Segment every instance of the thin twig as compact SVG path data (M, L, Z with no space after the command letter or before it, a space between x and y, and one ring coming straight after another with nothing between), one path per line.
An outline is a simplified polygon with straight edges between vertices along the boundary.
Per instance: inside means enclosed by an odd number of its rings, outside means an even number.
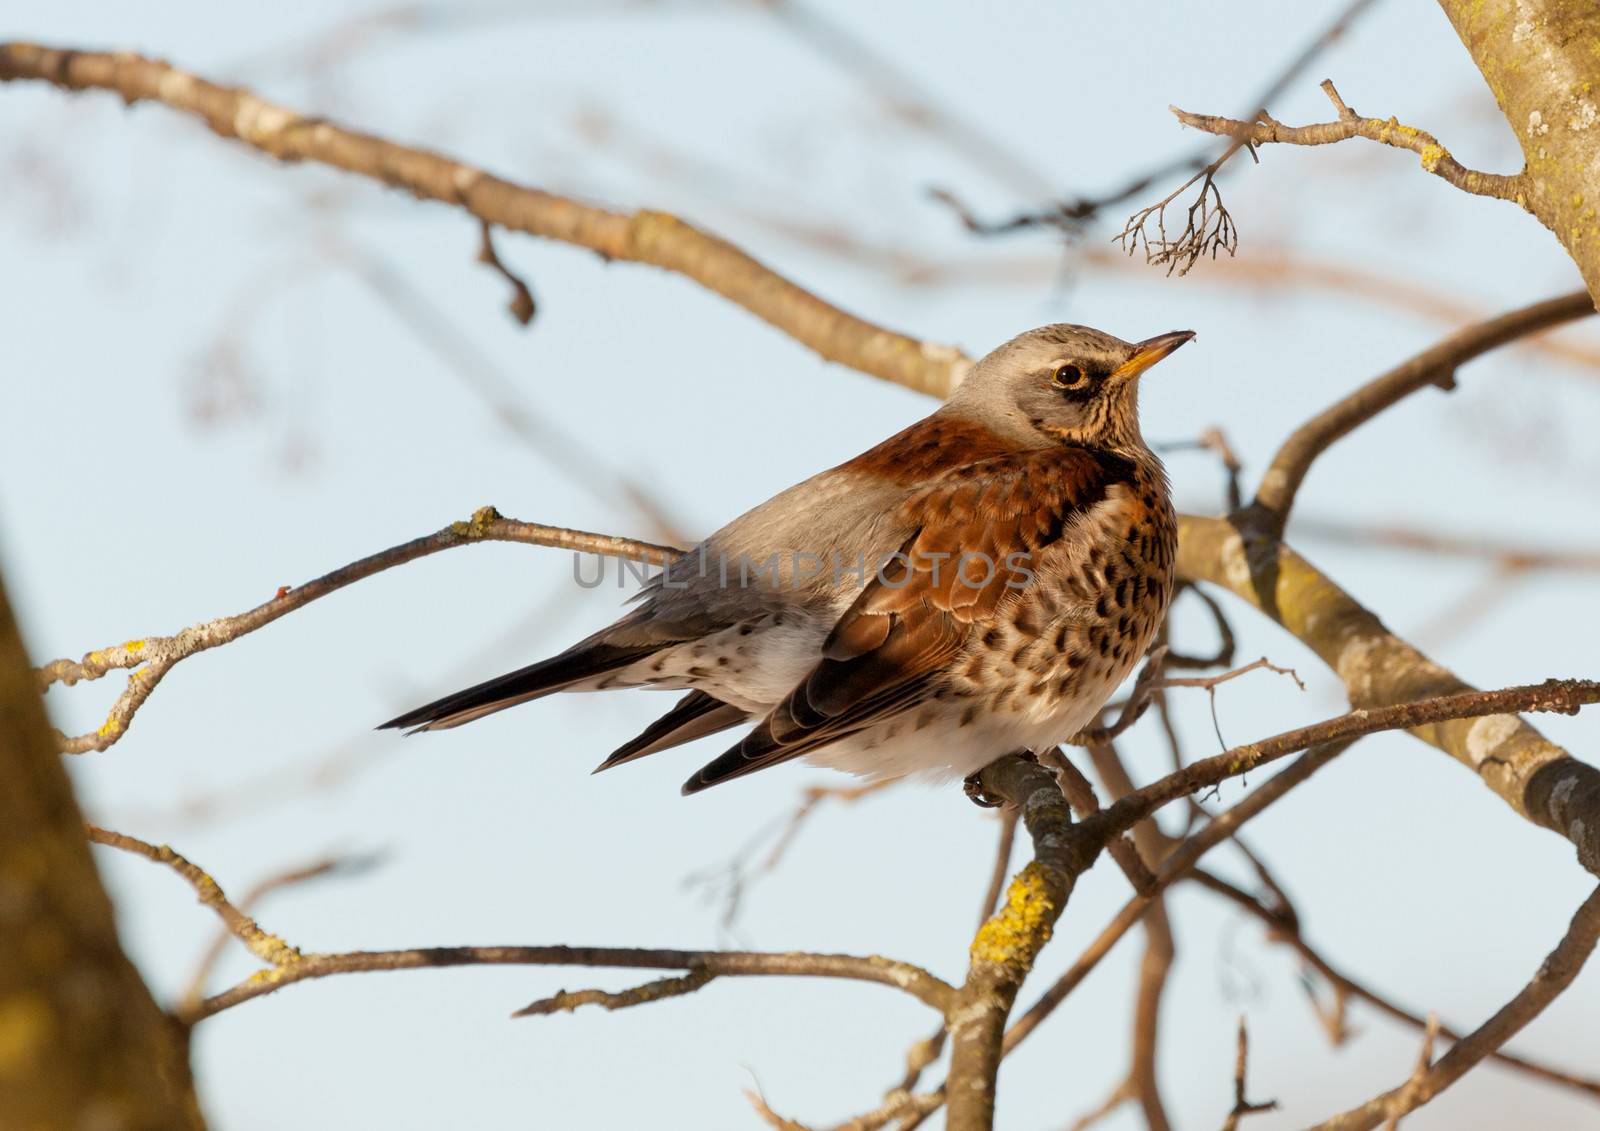
M1578 909L1561 941L1545 959L1529 982L1484 1024L1459 1041L1435 1063L1420 1069L1401 1085L1359 1106L1318 1124L1311 1131L1369 1131L1386 1121L1393 1121L1430 1101L1526 1026L1571 984L1593 951L1600 936L1600 889L1596 889Z
M987 222L978 219L954 195L941 188L932 193L955 212L969 230L982 235L997 235L1035 227L1055 228L1068 235L1076 234L1108 208L1134 198L1168 177L1183 172L1193 173L1185 188L1208 174L1213 176L1241 147L1234 141L1220 157L1213 157L1215 150L1208 145L1197 154L1161 162L1127 179L1119 188L1100 196L1063 199L1037 211L1023 212L1007 220ZM1354 0L1325 27L1312 37L1259 94L1244 114L1253 119L1284 92L1328 46L1339 40L1374 0Z
M512 1013L513 1018L549 1015L560 1012L571 1012L584 1005L599 1005L609 1011L657 1001L694 992L702 988L717 976L712 971L697 967L685 975L664 978L618 992L593 989L560 992L538 1000Z
M1296 495L1313 462L1334 443L1412 393L1430 385L1453 387L1455 371L1472 359L1535 332L1596 313L1594 303L1586 291L1578 291L1516 309L1495 318L1464 328L1356 390L1300 427L1280 446L1261 482L1254 505L1274 534L1281 534Z
M1252 1102L1247 1099L1246 1078L1248 1059L1248 1032L1245 1018L1240 1016L1237 1029L1237 1046L1234 1079L1234 1104L1222 1126L1222 1131L1236 1131L1241 1119L1249 1115L1275 1110L1278 1106L1277 1101Z
M1081 824L1084 831L1099 835L1130 828L1168 802L1206 788L1280 758L1319 744L1353 739L1387 730L1410 729L1436 722L1531 711L1548 711L1570 714L1584 706L1600 702L1600 680L1555 680L1487 692L1471 691L1372 709L1361 709L1253 743L1245 744L1193 763L1121 799Z
M313 161L408 191L415 197L462 208L483 223L592 249L606 259L645 263L686 276L758 316L825 358L926 393L946 395L971 363L959 350L909 338L852 316L784 278L732 244L664 212L614 212L500 178L463 162L344 127L328 118L303 115L267 101L247 89L217 84L168 64L131 53L96 52L0 42L0 82L36 79L72 91L96 89L117 93L127 104L153 100L199 119L214 132L284 161Z
M1243 513L1224 520L1180 516L1179 577L1220 585L1255 606L1307 645L1339 675L1354 708L1384 708L1398 701L1467 693L1473 688L1386 628L1382 621L1281 541L1253 526ZM1478 719L1464 718L1426 725L1410 733L1463 763L1517 814L1570 840L1583 867L1600 876L1600 769L1573 756L1517 715L1505 714Z
M1148 892L1134 895L1081 955L1004 1034L1000 1056L1008 1055L1049 1017L1152 905L1159 892L1189 872L1207 851L1233 837L1241 826L1307 779L1349 745L1345 742L1327 744L1310 751L1185 841L1165 860ZM943 1096L949 1089L943 1086L934 1094Z
M184 659L238 639L315 600L382 571L448 549L487 542L510 542L544 546L663 565L681 552L678 548L504 518L492 507L482 507L467 521L452 523L439 531L370 555L296 587L283 587L272 599L248 611L191 626L174 635L144 638L93 651L77 661L59 659L43 665L38 673L41 690L57 682L70 686L82 680L97 680L113 670L131 669L128 683L98 730L70 738L57 732L59 748L67 754L106 750L122 738L135 714L171 669Z
M900 780L891 778L863 784L807 786L802 792L800 801L786 817L763 826L750 840L721 863L695 871L684 878L684 887L704 890L710 899L720 898L723 904L721 924L724 929L733 927L742 909L744 897L757 881L774 873L820 806L830 802L848 805L898 784ZM765 853L757 857L762 845L771 838L772 843Z
M1392 525L1359 523L1338 519L1299 515L1295 521L1296 538L1308 538L1406 553L1483 560L1500 567L1526 572L1600 572L1600 547L1575 548L1553 545L1533 545L1479 535Z
M250 914L268 896L281 890L335 874L346 876L362 873L376 866L381 857L370 854L362 856L336 856L324 858L305 865L270 876L251 889L236 903L240 912ZM235 934L225 926L202 955L185 989L179 996L180 1009L191 1009L203 999L206 986L225 951L227 943Z
M1505 175L1480 172L1463 167L1431 133L1399 123L1394 117L1384 120L1359 116L1345 104L1330 80L1320 84L1338 115L1332 122L1292 128L1263 115L1251 121L1191 113L1175 107L1170 108L1182 124L1210 133L1237 139L1239 144L1259 145L1276 143L1309 146L1333 143L1359 137L1418 154L1423 170L1466 192L1519 203L1527 191L1527 178L1522 174Z
M531 290L523 279L506 266L498 254L494 245L491 225L486 221L481 221L481 239L477 257L478 261L490 267L506 281L512 290L512 297L508 304L508 310L521 325L528 326L536 314L537 306Z
M902 990L940 1012L946 1009L956 993L955 988L918 966L881 957L795 952L701 951L624 947L552 946L460 946L335 953L301 953L297 960L259 973L207 999L179 1016L192 1023L299 982L344 974L415 969L494 965L607 967L699 971L710 977L788 976L837 978L874 983Z
M1092 864L1099 845L1078 835L1055 777L1037 764L1009 756L984 769L979 776L983 791L1018 808L1034 846L1034 860L1011 881L1004 907L982 925L969 948L970 962L967 977L948 1010L951 1057L946 1089L949 1100L948 1131L984 1131L992 1125L996 1079L1003 1052L1004 1026L1012 1004L1069 900L1078 876Z
M185 880L195 890L198 900L217 914L228 931L258 958L274 967L279 967L299 961L301 957L299 950L262 928L228 899L222 889L210 875L167 845L155 845L128 835L90 825L86 827L88 839L93 843L116 848L170 868Z

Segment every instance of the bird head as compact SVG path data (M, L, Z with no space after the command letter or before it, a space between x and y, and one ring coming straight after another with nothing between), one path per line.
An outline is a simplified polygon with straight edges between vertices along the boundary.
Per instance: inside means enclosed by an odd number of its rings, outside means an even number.
M1137 412L1137 390L1141 374L1196 335L1191 331L1177 331L1130 343L1088 327L1058 323L1031 330L1007 342L976 363L951 398L952 405L980 419L1003 419L1013 427L1024 426L1054 441L1094 447L1121 447L1141 443Z

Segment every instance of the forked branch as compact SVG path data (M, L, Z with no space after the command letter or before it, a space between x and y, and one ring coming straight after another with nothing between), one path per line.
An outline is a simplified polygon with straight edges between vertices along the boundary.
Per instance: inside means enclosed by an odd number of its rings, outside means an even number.
M1453 1084L1486 1057L1496 1051L1536 1017L1570 985L1593 952L1600 935L1600 889L1595 890L1577 910L1564 937L1542 963L1530 981L1488 1021L1456 1044L1438 1061L1430 1064L1425 1060L1403 1084L1355 1108L1317 1125L1311 1131L1369 1131L1385 1123L1393 1124Z
M491 506L480 508L470 519L358 560L297 587L283 586L272 599L246 612L196 624L173 635L144 638L92 651L77 661L58 658L38 670L41 690L58 682L70 686L80 681L98 679L115 670L131 669L127 685L112 707L105 722L95 731L72 737L57 733L58 746L65 754L105 750L122 738L135 714L172 668L184 659L238 639L318 599L382 571L452 548L486 542L509 542L551 547L660 565L679 553L679 549L640 541L507 519Z
M1248 145L1283 144L1310 146L1330 144L1358 137L1417 153L1423 170L1466 192L1524 204L1526 187L1524 174L1505 175L1481 172L1463 167L1431 133L1399 123L1393 116L1385 120L1360 116L1345 103L1330 80L1320 84L1333 106L1337 117L1330 122L1297 127L1287 126L1264 114L1252 123L1215 115L1194 114L1171 106L1172 111L1182 124L1213 134L1243 138Z

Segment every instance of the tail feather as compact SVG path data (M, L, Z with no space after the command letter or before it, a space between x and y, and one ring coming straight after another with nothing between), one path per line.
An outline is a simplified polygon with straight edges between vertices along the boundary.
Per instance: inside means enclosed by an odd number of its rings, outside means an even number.
M697 689L689 693L669 711L634 738L611 754L594 772L598 772L738 725L747 719L745 712Z
M599 643L590 643L449 695L398 716L380 725L377 729L406 729L408 733L451 728L504 709L572 686L583 681L626 666L655 651L658 645L628 647Z

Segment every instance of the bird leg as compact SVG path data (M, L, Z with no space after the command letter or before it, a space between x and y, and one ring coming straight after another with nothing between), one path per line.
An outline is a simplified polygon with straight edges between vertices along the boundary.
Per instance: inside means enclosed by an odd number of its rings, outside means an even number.
M981 808L997 808L1003 805L1004 801L993 797L985 792L981 783L981 770L966 777L963 781L963 787L966 797ZM1014 756L1037 764L1038 760L1036 753L1030 750L1021 750L1005 756Z
M970 775L964 779L963 784L964 791L967 798L980 807L988 809L997 808L1002 805L1003 801L993 798L984 791L980 779L981 771Z

